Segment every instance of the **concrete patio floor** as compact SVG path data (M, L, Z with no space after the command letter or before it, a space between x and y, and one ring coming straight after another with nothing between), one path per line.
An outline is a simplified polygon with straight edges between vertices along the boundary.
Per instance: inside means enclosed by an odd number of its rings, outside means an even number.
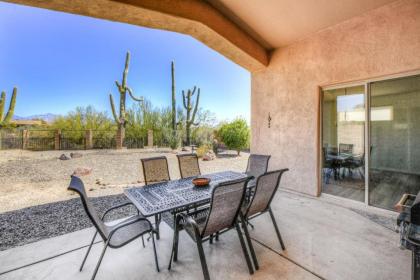
M329 198L314 198L279 190L272 204L287 250L281 250L268 214L257 218L251 222L256 226L251 232L260 266L259 270L253 276L249 276L236 233L232 231L222 236L219 242L212 244L205 243L205 252L212 279L402 279L410 279L411 255L409 251L403 251L398 248L398 234L348 208L366 208L362 205ZM77 271L87 248L77 249L88 244L94 230L90 228L0 252L0 279L90 279L93 270L102 248L102 243L95 244L82 272ZM142 248L141 241L137 240L118 250L108 249L96 279L203 279L196 246L185 233L181 233L179 259L170 272L167 268L172 240L172 232L168 226L162 225L162 238L157 242L157 246L161 272L157 273L155 269L151 242L147 243L146 248ZM370 209L370 211L392 217L396 214ZM28 266L24 265L39 262Z

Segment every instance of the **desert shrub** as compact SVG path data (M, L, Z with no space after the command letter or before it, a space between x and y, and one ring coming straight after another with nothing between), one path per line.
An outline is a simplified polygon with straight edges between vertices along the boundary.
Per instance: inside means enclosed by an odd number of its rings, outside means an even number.
M248 125L244 119L239 118L229 123L223 124L218 131L218 135L222 141L229 149L236 150L239 156L241 149L248 148L249 144L250 133Z
M196 153L199 158L202 158L208 151L212 149L212 146L208 144L204 144L200 146L199 146L196 151Z
M213 141L214 132L214 128L210 126L204 125L203 126L195 127L192 131L191 137L192 141L195 145L200 146L204 144L211 144Z

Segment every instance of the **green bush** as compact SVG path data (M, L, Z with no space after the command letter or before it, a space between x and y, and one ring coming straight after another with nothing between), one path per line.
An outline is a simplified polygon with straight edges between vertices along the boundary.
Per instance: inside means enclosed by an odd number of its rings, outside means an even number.
M241 149L248 148L249 144L250 133L248 125L244 119L237 119L231 122L223 124L217 132L222 141L229 149L236 150L239 156Z

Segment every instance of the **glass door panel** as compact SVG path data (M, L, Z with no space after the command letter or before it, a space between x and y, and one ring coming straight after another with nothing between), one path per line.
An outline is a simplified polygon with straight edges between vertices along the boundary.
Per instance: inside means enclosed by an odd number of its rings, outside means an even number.
M420 189L420 75L404 78L370 83L370 142L369 187L369 204L375 206L392 210L394 206L404 193L416 194Z
M364 162L365 154L365 86L358 86L339 89L327 90L323 91L322 118L322 191L326 193L365 202L365 166Z

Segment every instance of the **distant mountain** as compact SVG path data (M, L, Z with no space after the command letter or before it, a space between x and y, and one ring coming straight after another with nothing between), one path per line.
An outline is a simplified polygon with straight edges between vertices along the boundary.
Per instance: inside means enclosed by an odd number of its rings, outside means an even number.
M50 123L54 121L58 116L58 115L50 113L46 113L46 114L33 115L24 117L15 115L13 117L14 120L43 120L48 123Z

